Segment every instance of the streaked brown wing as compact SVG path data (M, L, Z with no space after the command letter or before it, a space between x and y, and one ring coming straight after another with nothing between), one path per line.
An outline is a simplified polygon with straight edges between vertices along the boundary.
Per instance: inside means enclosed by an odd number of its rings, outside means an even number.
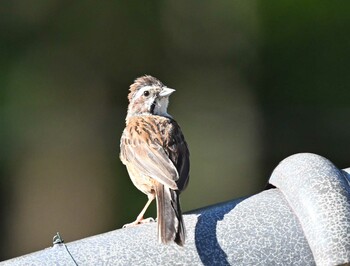
M138 120L130 121L123 133L121 141L121 159L124 164L131 164L145 175L153 178L159 182L175 190L178 189L175 181L179 180L179 176L176 168L173 163L169 158L164 149L162 144L162 140L161 136L157 134L157 127L153 127L153 135L149 130L150 123L156 126L156 121L146 121L140 118Z
M174 164L179 174L179 178L176 182L179 190L182 191L186 188L189 180L189 172L190 168L189 153L188 147L180 127L175 120L170 120L168 132L169 132L167 142L165 146L166 148L166 152L171 160Z

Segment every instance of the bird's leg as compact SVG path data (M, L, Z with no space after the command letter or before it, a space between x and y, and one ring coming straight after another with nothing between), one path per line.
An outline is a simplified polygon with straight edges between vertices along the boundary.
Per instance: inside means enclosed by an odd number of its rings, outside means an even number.
M137 217L135 221L131 223L126 224L122 227L124 228L137 225L143 223L153 222L154 220L154 219L150 217L151 218L144 219L143 217L150 204L151 204L155 197L155 195L153 194L149 194L148 196L148 200L147 202L140 213Z

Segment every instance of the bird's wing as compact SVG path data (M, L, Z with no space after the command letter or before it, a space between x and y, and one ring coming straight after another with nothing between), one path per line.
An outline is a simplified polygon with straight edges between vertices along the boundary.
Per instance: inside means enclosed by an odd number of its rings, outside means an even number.
M172 120L169 126L169 130L170 134L168 134L167 144L165 146L165 150L168 155L170 159L174 164L179 174L179 178L176 182L179 190L182 191L186 188L189 180L189 175L190 165L189 156L190 156L187 144L185 140L180 127L175 120Z
M174 190L178 189L176 182L179 178L179 175L175 166L166 153L161 142L161 137L157 135L157 132L150 133L149 129L140 121L136 124L129 124L124 131L121 141L121 152L120 156L123 163L126 164L131 164L141 173L152 178Z

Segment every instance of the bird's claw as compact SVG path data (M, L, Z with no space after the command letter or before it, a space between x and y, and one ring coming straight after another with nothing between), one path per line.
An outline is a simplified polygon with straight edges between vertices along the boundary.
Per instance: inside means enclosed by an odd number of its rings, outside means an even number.
M151 223L156 222L154 221L156 220L151 217L148 218L139 220L134 221L134 222L123 225L122 229L123 228L124 228L136 226L142 224Z

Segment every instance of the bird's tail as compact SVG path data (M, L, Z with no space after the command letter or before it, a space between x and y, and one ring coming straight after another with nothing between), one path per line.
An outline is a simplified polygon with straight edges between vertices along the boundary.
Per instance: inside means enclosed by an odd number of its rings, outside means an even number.
M179 197L179 192L171 189L163 185L158 183L156 187L157 216L158 220L158 238L160 243L167 243L173 241L179 245L183 246L185 242L185 229L180 206Z

